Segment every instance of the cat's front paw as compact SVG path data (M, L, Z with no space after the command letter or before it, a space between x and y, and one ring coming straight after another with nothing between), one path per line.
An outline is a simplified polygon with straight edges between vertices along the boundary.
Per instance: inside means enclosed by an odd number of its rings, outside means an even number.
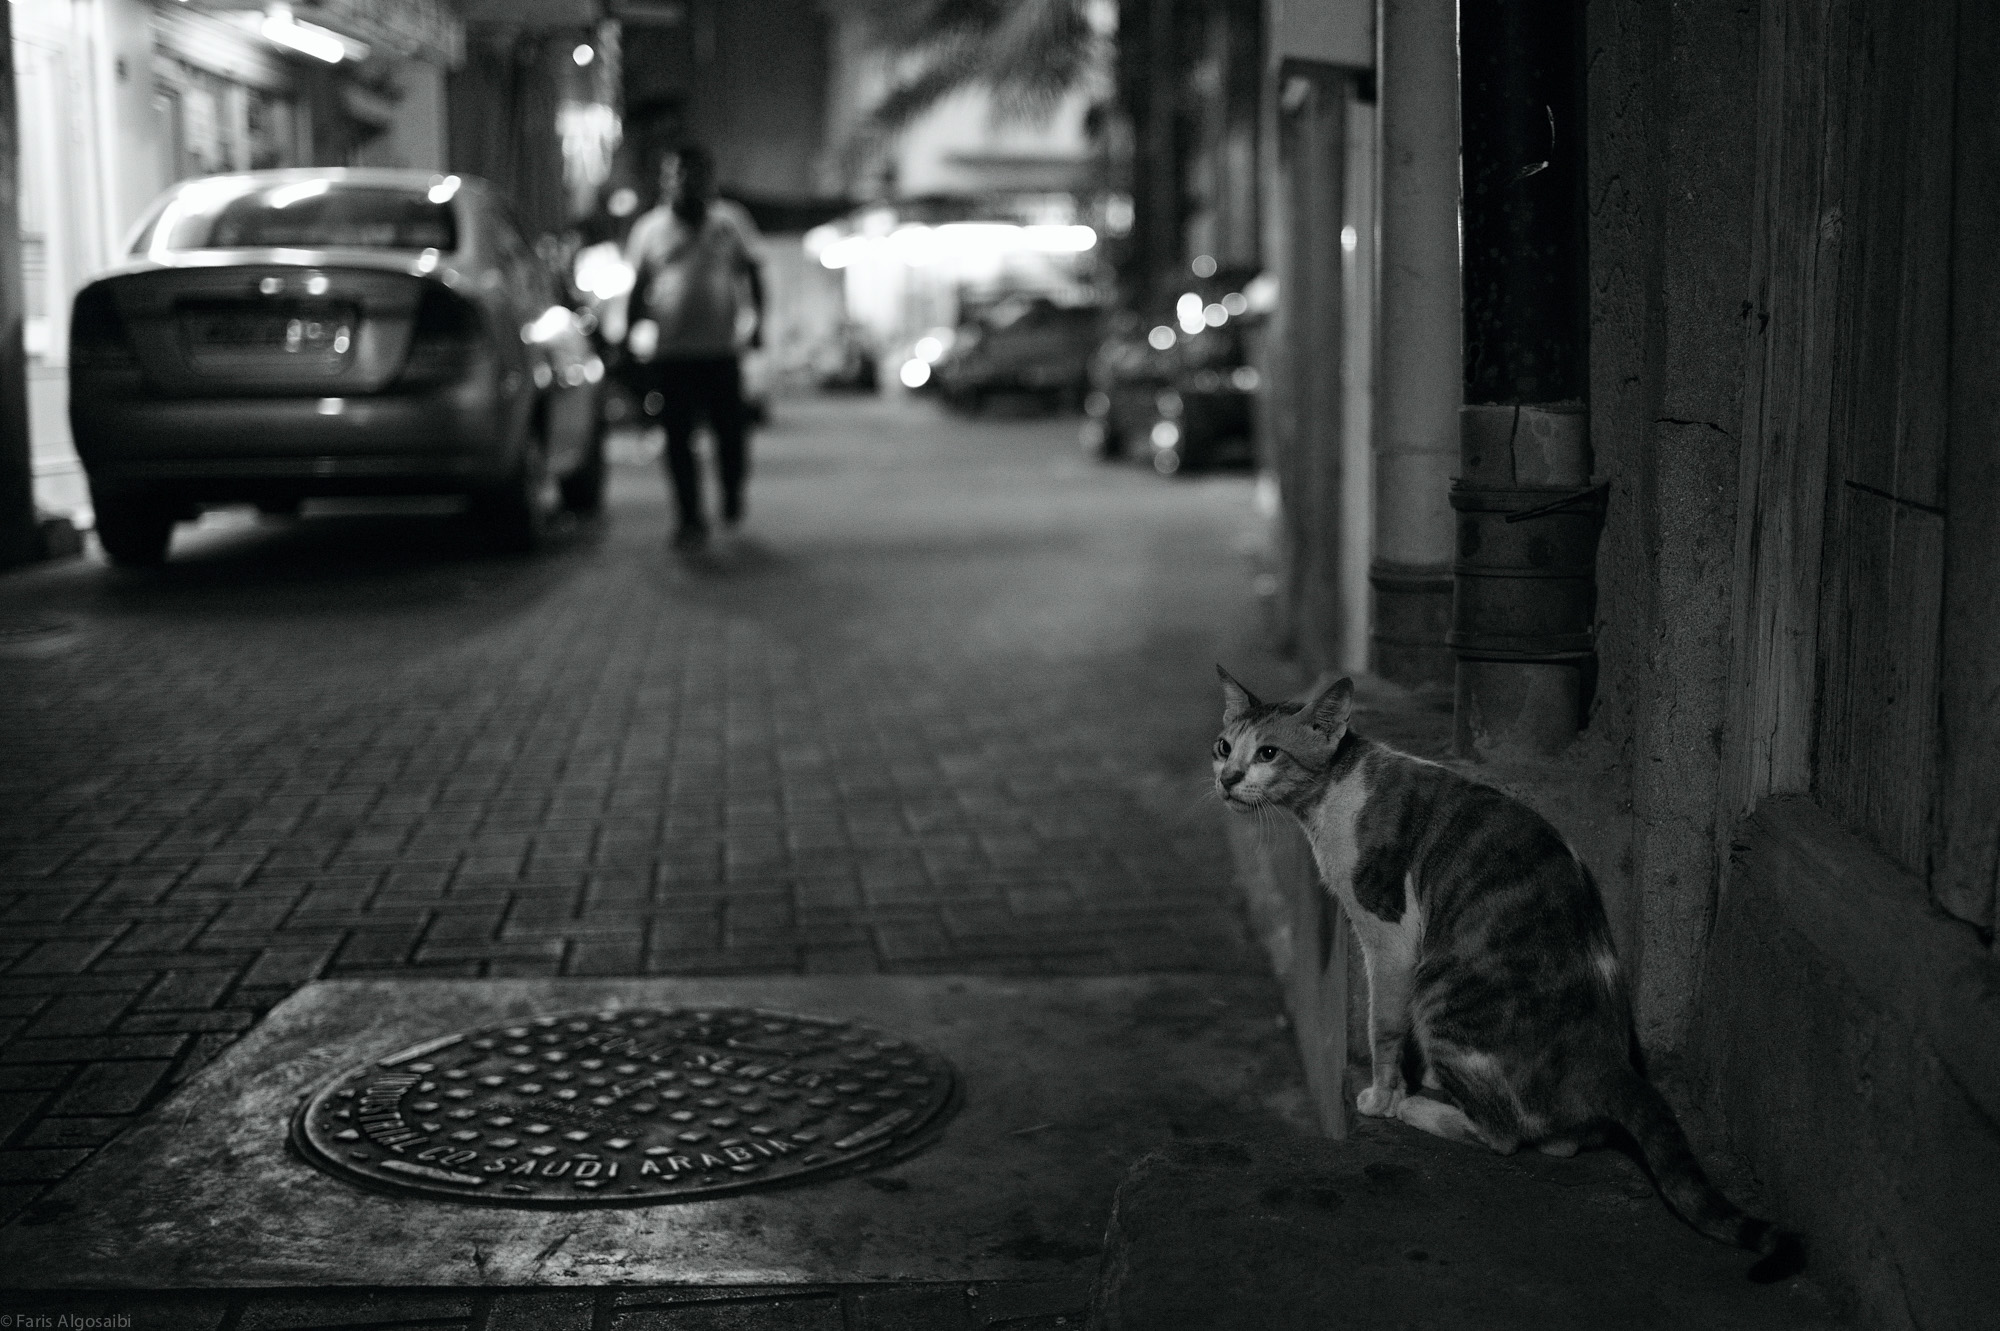
M1357 1108L1362 1115L1372 1117L1393 1117L1407 1097L1407 1092L1401 1088L1380 1087L1371 1085L1360 1092L1357 1098Z

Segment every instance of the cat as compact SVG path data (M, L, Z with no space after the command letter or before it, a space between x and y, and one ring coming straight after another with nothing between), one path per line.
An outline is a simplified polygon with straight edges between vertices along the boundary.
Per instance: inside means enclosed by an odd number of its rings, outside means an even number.
M1748 1274L1759 1282L1784 1278L1804 1267L1800 1237L1741 1211L1707 1181L1670 1107L1638 1066L1629 1001L1598 890L1588 870L1551 825L1519 800L1447 769L1368 740L1350 729L1353 682L1328 677L1301 701L1265 705L1218 665L1226 706L1212 761L1219 795L1232 810L1281 809L1302 826L1324 881L1341 903L1363 950L1369 994L1372 1077L1356 1101L1363 1116L1392 1117L1434 1135L1508 1154L1527 1144L1561 1157L1598 1142L1611 1125L1634 1140L1669 1207L1702 1235L1761 1254ZM1408 1089L1403 1068L1410 1036L1425 1070L1417 1094Z

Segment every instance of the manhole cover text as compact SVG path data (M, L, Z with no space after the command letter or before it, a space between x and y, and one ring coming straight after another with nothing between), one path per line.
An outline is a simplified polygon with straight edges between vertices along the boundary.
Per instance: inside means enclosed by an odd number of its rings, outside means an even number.
M504 1206L579 1207L713 1197L901 1157L926 1143L929 1129L954 1105L955 1073L943 1058L908 1041L856 1023L737 1008L666 1010L637 1009L536 1018L427 1040L345 1073L304 1100L293 1123L293 1140L311 1162L351 1181L394 1191Z

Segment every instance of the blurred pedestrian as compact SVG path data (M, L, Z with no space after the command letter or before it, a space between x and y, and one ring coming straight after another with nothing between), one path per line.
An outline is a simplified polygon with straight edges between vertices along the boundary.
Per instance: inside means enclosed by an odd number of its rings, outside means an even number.
M628 354L652 368L645 377L660 396L659 414L666 433L665 457L679 517L674 543L680 549L700 548L708 534L700 467L692 446L693 431L705 418L714 439L724 525L734 527L743 518L748 470L749 413L743 398L740 354L761 345L765 299L757 229L742 207L716 197L714 161L705 148L689 144L669 153L661 162L661 203L636 221L626 243L626 259L635 273Z

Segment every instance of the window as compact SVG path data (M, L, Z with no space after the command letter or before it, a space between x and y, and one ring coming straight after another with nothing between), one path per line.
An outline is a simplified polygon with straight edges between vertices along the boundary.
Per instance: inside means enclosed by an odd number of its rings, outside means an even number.
M402 189L342 185L323 180L308 179L244 189L238 181L221 188L197 186L174 196L135 248L148 251L253 248L346 248L453 252L459 243L456 216L450 203L432 203L424 194Z

